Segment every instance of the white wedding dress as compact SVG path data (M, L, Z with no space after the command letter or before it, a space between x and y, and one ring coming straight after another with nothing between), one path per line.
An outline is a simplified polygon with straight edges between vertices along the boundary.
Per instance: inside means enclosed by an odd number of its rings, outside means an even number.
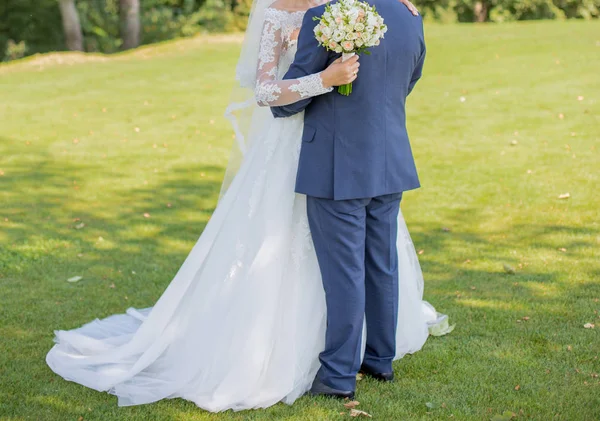
M304 196L295 194L294 188L303 124L303 114L284 119L273 119L268 108L259 108L254 118L262 122L260 136L254 139L239 170L202 234L168 288L152 308L136 310L94 321L74 330L56 332L56 344L46 356L52 370L67 380L118 396L119 405L137 405L174 397L186 399L209 411L237 410L268 407L280 401L291 403L309 389L319 367L318 355L323 348L326 317L324 293L307 221ZM295 81L277 82L289 66L295 54L295 37L304 13L267 9L259 62L257 98L260 102L281 104L325 92L317 74ZM400 294L397 336L397 358L420 349L428 337L428 324L436 319L435 310L422 300L423 280L416 254L401 213L399 217L398 247L400 276Z

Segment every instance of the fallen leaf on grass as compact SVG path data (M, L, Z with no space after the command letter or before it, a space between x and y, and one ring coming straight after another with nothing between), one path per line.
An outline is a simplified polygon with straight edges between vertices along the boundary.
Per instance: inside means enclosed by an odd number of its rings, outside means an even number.
M584 328L588 329L592 329L595 328L595 325L591 323L586 323L585 325L584 323Z
M558 250L562 252L566 252L568 250L565 248L559 248Z
M503 268L506 273L510 274L514 274L516 273L515 269L511 266L507 264L503 264Z
M85 223L82 223L75 225L75 229L81 229L85 227Z
M364 411L353 409L352 408L349 415L352 417L365 417L372 418L372 415L371 415Z
M451 333L454 329L456 325L457 324L449 325L448 317L446 317L438 323L428 327L429 333L430 335L435 336L442 336Z
M527 321L531 318L527 316L525 316L521 318L523 319L521 320Z
M424 252L424 250L419 250L418 253L420 255L422 255Z
M514 390L519 391L521 387L519 386L521 385L516 385L514 389Z
M150 218L150 214L149 213L145 213L143 214L144 218Z
M75 276L70 278L69 279L68 277L67 282L74 283L79 281L84 278L81 277L83 276Z
M496 415L490 420L495 421L509 421L514 417L517 415L510 411L506 411L501 415Z
M363 379L364 377L365 376L361 373L357 373L356 377L357 381L359 381Z
M563 193L565 194L560 194L558 197L558 199L562 199L561 200L565 199L569 199L570 197L570 193Z
M346 403L345 402L344 407L345 407L349 409L352 409L359 405L361 403L358 401L351 401Z

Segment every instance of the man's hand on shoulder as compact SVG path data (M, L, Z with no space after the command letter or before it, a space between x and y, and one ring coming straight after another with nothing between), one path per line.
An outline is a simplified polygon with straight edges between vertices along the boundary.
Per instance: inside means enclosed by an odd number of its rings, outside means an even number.
M398 1L406 6L409 10L414 16L418 16L419 14L418 10L411 1L407 0L396 0Z

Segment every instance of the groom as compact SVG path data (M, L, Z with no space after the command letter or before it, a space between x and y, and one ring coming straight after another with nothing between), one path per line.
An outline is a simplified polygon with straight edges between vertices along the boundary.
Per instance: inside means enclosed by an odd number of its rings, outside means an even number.
M405 124L405 101L421 74L425 53L422 21L397 0L366 0L376 6L389 29L380 45L371 49L371 54L361 57L360 73L354 83L352 95L346 97L334 92L271 109L275 117L287 117L305 110L302 144L295 192L307 195L308 217L326 294L327 326L324 351L320 355L321 367L311 389L313 394L353 399L358 371L384 381L393 380L392 360L395 356L395 337L398 307L397 219L402 192L420 187ZM313 32L316 23L313 18L324 14L324 5L307 11L299 37L297 54L284 79L297 78L322 71L339 56L318 45ZM361 343L363 323L366 316L367 334L365 355L361 362Z

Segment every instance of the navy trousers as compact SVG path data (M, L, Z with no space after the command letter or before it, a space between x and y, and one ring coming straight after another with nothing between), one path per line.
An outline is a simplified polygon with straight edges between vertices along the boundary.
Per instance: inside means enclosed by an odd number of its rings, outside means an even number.
M357 373L361 365L361 342L364 318L367 326L367 342L363 364L376 372L391 372L396 349L395 342L398 308L398 258L396 245L397 235L397 220L402 193L396 193L367 199L335 200L307 196L307 210L311 232L320 268L326 297L327 313L327 324L325 348L320 355L321 367L317 375L320 381L329 387L346 391L355 390Z

